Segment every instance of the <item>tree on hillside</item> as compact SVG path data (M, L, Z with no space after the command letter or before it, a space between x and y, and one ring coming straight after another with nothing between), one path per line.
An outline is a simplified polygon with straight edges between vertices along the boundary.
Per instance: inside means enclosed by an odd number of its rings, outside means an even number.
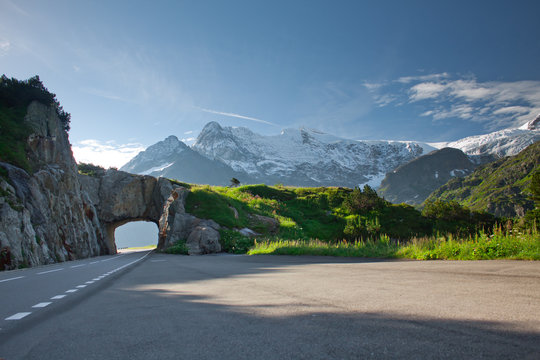
M71 115L64 110L57 99L55 94L50 92L43 84L38 75L33 76L27 80L21 81L14 78L8 78L5 74L0 77L0 104L9 108L26 107L33 101L37 101L47 106L53 106L63 125L65 130L69 132L70 126Z
M231 185L229 186L233 187L236 187L240 185L240 181L237 178L233 177L230 181Z
M351 213L358 214L364 212L383 208L385 204L385 200L379 197L376 192L373 188L366 184L363 189L363 191L357 186L345 199L343 203L344 207Z

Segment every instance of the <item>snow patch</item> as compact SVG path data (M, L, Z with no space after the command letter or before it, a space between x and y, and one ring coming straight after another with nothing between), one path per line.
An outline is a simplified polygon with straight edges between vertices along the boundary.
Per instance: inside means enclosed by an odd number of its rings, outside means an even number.
M149 175L154 172L160 172L174 164L174 162L171 162L173 163L159 165L159 166L154 167L142 172L140 172L140 175Z

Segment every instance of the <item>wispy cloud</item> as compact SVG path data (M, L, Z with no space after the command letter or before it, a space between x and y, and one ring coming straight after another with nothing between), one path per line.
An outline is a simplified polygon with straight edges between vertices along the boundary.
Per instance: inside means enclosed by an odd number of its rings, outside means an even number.
M102 141L91 139L87 139L78 142L73 145L72 148L75 159L79 162L90 163L108 168L111 167L121 167L139 153L146 149L143 145L138 143L118 144L114 141Z
M442 79L450 77L448 73L444 72L445 73L432 74L416 76L411 76L401 77L395 81L406 84L409 83L422 81L420 82L429 81L438 81Z
M378 84L369 84L365 86L372 95L374 102L380 106L400 106L411 104L423 110L419 115L430 117L435 121L454 118L482 123L488 130L507 127L517 127L534 118L540 113L540 81L526 81L504 82L499 81L479 82L473 77L461 78L453 77L447 73L429 75L402 77L393 81L389 81Z
M279 125L276 124L268 121L256 118L238 114L234 113L224 112L208 109L198 107L196 108L204 112L231 117L252 121L278 127Z
M81 91L88 94L104 98L111 100L126 102L131 102L131 101L106 90L102 90L94 88L81 88Z
M6 54L9 50L11 46L11 44L9 41L5 40L0 40L0 56L2 56Z

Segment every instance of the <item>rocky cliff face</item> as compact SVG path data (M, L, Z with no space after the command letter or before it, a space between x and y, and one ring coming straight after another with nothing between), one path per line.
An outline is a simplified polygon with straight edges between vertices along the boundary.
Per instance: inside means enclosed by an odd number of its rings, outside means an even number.
M94 176L79 175L67 135L54 109L33 101L29 106L24 122L32 129L27 141L30 173L13 165L0 162L0 270L17 268L116 253L113 230L129 221L144 220L151 221L165 228L169 240L184 237L192 240L187 243L190 253L197 254L220 251L219 234L209 223L191 216L191 222L174 223L177 218L163 215L167 205L180 206L178 200L168 201L174 189L173 184L167 179L131 174L110 169ZM161 248L170 245L170 241L160 241Z
M67 135L54 109L33 101L29 107L24 121L32 128L32 134L28 137L29 163L33 171L30 175L25 170L0 162L0 167L4 176L0 180L1 195L0 200L0 245L4 267L10 269L94 256L106 253L100 226L97 217L91 216L97 212L88 197L81 189L77 174L76 164L73 158Z

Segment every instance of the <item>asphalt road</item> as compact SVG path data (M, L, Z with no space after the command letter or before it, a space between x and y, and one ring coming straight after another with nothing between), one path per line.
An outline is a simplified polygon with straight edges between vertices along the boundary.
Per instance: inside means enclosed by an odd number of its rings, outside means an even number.
M77 277L75 273L84 268L91 271L90 259L85 266L72 268L70 263L30 270L0 273L0 281L23 274L25 278L1 282L0 358L11 359L373 359L395 358L416 359L540 359L540 263L520 261L480 261L476 262L440 261L377 261L318 257L236 256L208 256L190 257L151 253L143 259L144 253L103 258L108 261L91 264L97 268L112 265ZM19 320L2 320L19 312L32 312ZM31 308L34 303L53 302L44 308ZM39 286L22 284L34 278L41 282ZM47 300L57 294L69 294L60 300ZM47 289L38 296L33 295L32 288ZM9 291L10 300L4 300L6 286L14 286ZM84 284L89 285L74 293L65 293ZM138 259L142 259L115 272L110 272ZM59 267L65 270L38 274ZM102 279L91 284L85 283L104 275Z

